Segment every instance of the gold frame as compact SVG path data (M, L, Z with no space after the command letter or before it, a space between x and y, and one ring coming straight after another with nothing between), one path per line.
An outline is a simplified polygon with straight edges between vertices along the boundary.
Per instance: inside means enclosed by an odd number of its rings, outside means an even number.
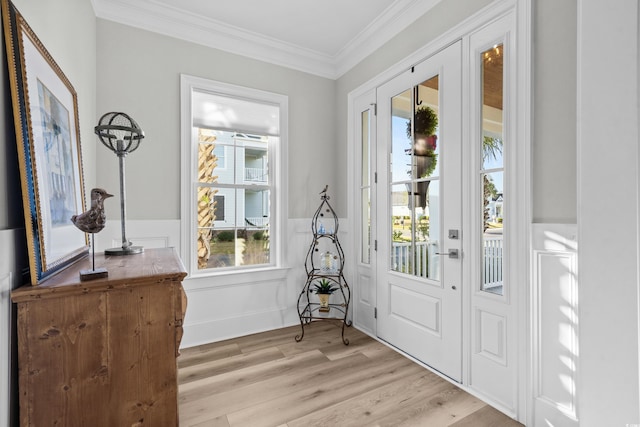
M31 28L10 0L2 0L1 4L17 146L20 170L26 233L30 264L31 284L37 285L55 273L88 255L88 235L75 228L70 219L73 214L85 212L84 187L77 101L77 95L72 85Z

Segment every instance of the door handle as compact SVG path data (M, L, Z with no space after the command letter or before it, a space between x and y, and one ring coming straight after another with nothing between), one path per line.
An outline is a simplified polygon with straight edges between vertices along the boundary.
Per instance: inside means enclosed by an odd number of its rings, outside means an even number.
M446 255L450 258L454 259L458 259L459 257L459 253L458 249L449 249L448 252L442 253L434 253L437 255Z

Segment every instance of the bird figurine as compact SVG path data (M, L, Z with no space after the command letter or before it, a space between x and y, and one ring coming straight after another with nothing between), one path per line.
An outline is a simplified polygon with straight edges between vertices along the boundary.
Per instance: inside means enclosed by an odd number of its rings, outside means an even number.
M320 192L321 195L326 194L328 190L328 185L329 184L325 185L324 189Z
M114 195L107 193L104 189L98 188L91 189L91 208L85 212L71 217L72 223L80 230L92 234L100 232L105 226L106 222L106 216L104 208L104 200Z

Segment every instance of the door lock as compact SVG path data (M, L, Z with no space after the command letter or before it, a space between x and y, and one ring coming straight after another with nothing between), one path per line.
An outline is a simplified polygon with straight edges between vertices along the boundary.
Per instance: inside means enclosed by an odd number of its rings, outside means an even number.
M448 252L442 253L436 253L436 255L447 255L449 258L454 259L458 259L459 257L459 253L458 249L449 249Z

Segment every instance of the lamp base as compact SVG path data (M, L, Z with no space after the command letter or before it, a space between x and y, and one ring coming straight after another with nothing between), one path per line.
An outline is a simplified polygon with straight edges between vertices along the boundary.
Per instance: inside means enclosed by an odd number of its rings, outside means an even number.
M108 271L104 268L96 268L98 269L88 270L80 270L79 275L80 275L80 279L81 281L85 281L108 277Z
M144 248L141 246L131 246L127 248L118 247L120 248L111 248L105 250L105 255L112 255L119 256L139 254L144 252Z

